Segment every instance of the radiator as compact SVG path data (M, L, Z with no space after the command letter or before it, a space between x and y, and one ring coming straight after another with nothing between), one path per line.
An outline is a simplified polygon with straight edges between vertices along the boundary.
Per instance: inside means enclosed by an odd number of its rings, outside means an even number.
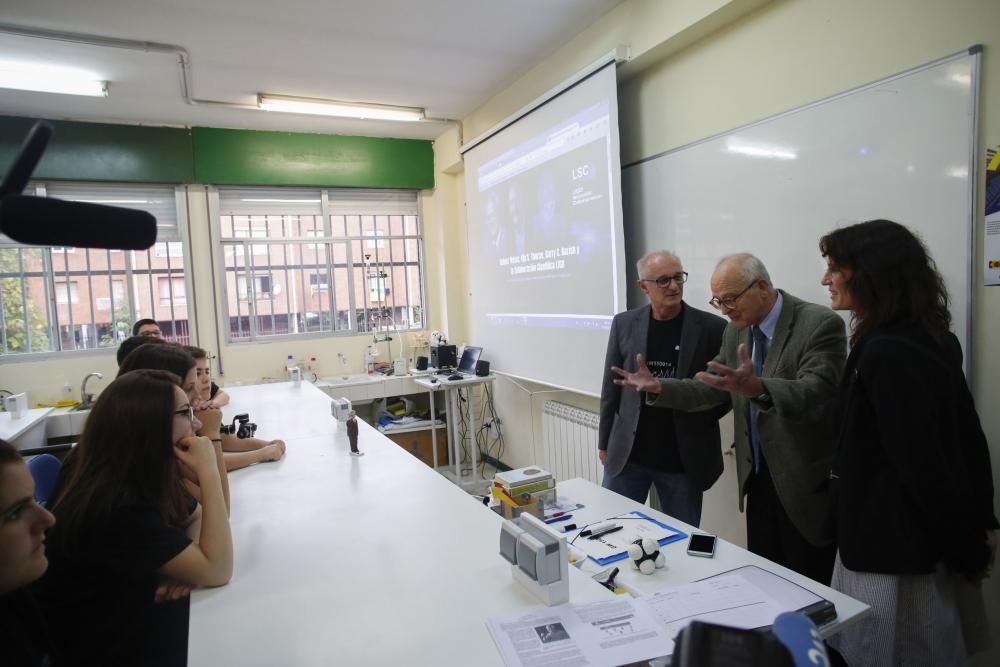
M557 480L561 480L582 477L600 485L603 473L597 452L599 414L556 401L546 401L543 416L544 448L545 468L554 474Z

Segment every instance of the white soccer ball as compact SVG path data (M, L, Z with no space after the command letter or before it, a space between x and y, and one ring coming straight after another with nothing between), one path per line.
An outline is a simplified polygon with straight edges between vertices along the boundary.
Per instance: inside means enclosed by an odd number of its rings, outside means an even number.
M641 538L629 545L627 549L629 559L634 568L647 575L652 574L655 569L665 567L665 558L663 554L659 549L657 542L650 538Z

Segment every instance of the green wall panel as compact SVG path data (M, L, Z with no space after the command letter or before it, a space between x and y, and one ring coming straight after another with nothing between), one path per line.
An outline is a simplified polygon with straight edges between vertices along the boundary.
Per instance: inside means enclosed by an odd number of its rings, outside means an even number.
M148 182L178 184L194 182L194 165L191 132L185 129L63 121L49 121L54 127L53 137L34 174L35 179L103 181L120 182ZM14 159L29 129L33 126L35 119L0 115L0 172L5 173Z
M280 185L425 189L434 187L433 153L432 141L420 140L220 129L195 127L193 133L196 182L217 185Z

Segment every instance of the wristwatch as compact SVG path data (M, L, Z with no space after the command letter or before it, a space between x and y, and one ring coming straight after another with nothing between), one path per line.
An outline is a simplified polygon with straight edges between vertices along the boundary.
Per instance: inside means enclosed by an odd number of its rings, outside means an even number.
M761 394L753 398L752 400L758 403L769 405L773 404L773 399L771 395L766 391Z

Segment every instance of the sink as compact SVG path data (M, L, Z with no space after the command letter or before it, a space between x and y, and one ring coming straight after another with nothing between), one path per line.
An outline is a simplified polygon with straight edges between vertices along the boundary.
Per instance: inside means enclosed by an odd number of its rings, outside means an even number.
M72 408L71 408L70 412L75 412L90 411L93 407L95 403L82 403Z
M371 382L379 382L385 379L385 376L378 374L371 375L365 374L357 374L355 375L341 375L321 378L321 382L329 386L353 385L358 384L363 384Z

